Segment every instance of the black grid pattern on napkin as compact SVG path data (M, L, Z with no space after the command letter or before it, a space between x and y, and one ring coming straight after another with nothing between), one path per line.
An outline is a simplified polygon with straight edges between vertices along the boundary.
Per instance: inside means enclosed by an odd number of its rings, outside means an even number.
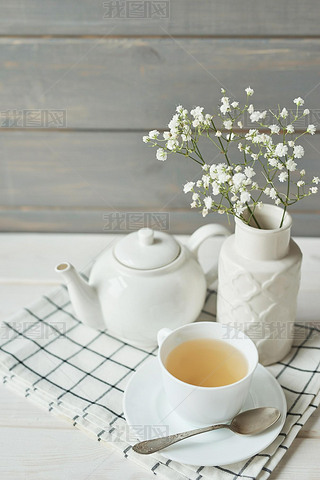
M49 297L43 297L41 307L25 309L24 316L26 327L18 329L14 321L7 323L8 339L0 340L0 363L4 383L15 377L22 377L28 386L25 390L26 397L32 392L44 391L52 400L48 403L49 411L64 404L74 410L74 425L91 415L102 423L96 434L97 440L108 439L108 435L114 428L114 423L125 422L122 406L122 398L126 382L137 368L156 354L156 349L145 349L133 346L116 338L105 331L98 332L83 326L73 314L66 290L61 288ZM320 329L315 326L296 324L296 339L292 350L288 357L273 367L273 373L286 392L288 404L288 415L285 427L279 436L280 440L278 449L287 450L290 444L286 442L293 429L297 429L295 436L303 425L301 418L307 407L317 408L316 396L319 390L319 383L315 384L314 380L319 374L319 341ZM196 480L213 477L213 472L223 472L226 478L257 478L252 473L253 464L257 458L263 459L259 468L268 476L273 470L267 466L272 460L273 454L261 452L234 469L230 466L222 467L190 467L188 475ZM205 306L200 316L200 320L214 320L216 290L208 290ZM168 468L179 470L175 463L160 456L149 468L155 475L159 469L162 473ZM304 378L297 388L293 388L288 382L288 370ZM317 352L312 362L308 362L307 367L300 363L302 353L308 350ZM47 329L47 338L35 338L34 333L40 325ZM122 450L125 457L135 457L130 445L126 444ZM56 319L65 323L64 330L57 328Z

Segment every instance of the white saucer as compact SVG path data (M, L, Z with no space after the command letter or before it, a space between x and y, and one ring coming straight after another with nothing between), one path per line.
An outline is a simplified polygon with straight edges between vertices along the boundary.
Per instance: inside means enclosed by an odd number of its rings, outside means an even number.
M209 432L188 439L166 448L160 452L164 457L181 463L202 466L225 465L244 460L258 453L271 444L281 431L286 417L286 402L284 394L276 379L264 367L259 364L255 372L252 382L250 392L243 408L245 410L257 407L270 406L278 408L281 413L281 417L276 424L261 434L250 436L237 435L226 429ZM135 432L139 441L163 435L186 431L196 427L176 415L167 402L163 388L160 368L157 357L140 368L133 376L127 386L124 397L124 411L127 422Z

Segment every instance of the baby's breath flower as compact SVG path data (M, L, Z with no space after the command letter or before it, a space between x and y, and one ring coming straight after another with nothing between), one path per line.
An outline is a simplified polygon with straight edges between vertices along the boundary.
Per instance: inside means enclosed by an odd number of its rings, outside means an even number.
M319 177L315 176L314 176L312 180L312 183L319 184L320 180Z
M250 86L246 88L245 91L247 94L247 96L252 96L254 92L254 91Z
M158 148L156 154L156 158L161 161L165 161L167 159L167 155L166 151L162 148Z
M147 136L143 136L143 141L144 143L148 143L149 141L149 137Z
M288 151L288 147L282 143L280 143L276 145L275 152L274 152L276 156L281 158L282 157L286 155Z
M193 201L195 201L199 200L200 196L198 193L193 193L192 198Z
M293 102L298 106L303 106L304 104L304 100L300 97L298 97L294 99Z
M161 133L157 130L153 130L149 132L149 138L152 139L157 139L157 138L160 134Z
M243 151L243 146L241 142L238 143L238 148L240 152Z
M310 110L308 109L304 109L303 114L304 116L309 114L310 112Z
M193 188L195 184L194 182L190 181L191 182L187 182L184 186L183 189L184 193L188 193L188 192L192 191Z
M240 103L235 101L231 103L231 106L234 108L238 107L239 104Z
M251 196L249 192L245 191L243 191L242 193L241 191L240 197L240 201L243 203L249 202L251 198Z
M272 167L276 167L278 163L277 159L273 158L269 158L268 161L268 162Z
M199 188L203 186L203 184L202 180L198 180L196 183L196 186Z
M293 161L294 160L290 158L290 159L287 160L286 164L286 168L290 171L292 172L296 170L296 168L297 164Z
M304 169L303 168L300 172L301 177L305 175L306 173Z
M305 182L303 180L299 180L297 183L297 185L299 188L303 186L304 184L305 186Z
M237 124L239 127L239 128L243 128L243 124L242 121L238 121Z
M294 126L290 124L291 125L289 125L286 127L287 133L294 133Z
M248 113L251 114L254 112L254 108L252 104L250 104L248 108Z
M231 130L232 126L232 120L225 120L223 123L225 128L228 130Z
M294 147L295 144L294 141L290 140L292 141L288 141L288 146L290 147Z
M204 208L203 208L202 212L202 216L204 217L207 216L208 212L208 209Z
M242 171L242 166L241 165L237 165L234 169L235 172L237 173Z
M238 189L242 186L246 179L246 178L245 174L239 172L234 175L232 179L233 185Z
M280 127L278 125L274 124L272 125L270 125L269 128L271 132L271 134L276 133L274 134L279 134L280 130Z
M253 168L249 166L246 166L244 170L244 174L249 178L251 178L256 175L256 174Z
M259 112L261 111L254 111L250 116L250 120L253 122L258 122L260 119L264 119L266 115L267 111Z
M280 198L276 198L275 201L275 205L277 205L278 206L281 202Z
M212 207L213 201L212 197L208 196L206 196L203 201L204 201L205 206L208 210Z
M288 114L288 112L286 108L283 108L281 112L280 113L280 117L283 118L287 118Z
M302 158L304 154L304 149L301 145L297 145L293 147L295 148L294 149L293 154L295 158Z
M287 180L288 178L288 173L286 172L281 172L278 177L280 182L283 182Z
M314 194L318 192L318 187L310 187L310 191L313 195Z
M215 134L216 137L221 137L222 136L222 132L219 130L217 130Z
M272 187L270 190L269 194L270 198L274 200L275 199L277 198L277 194L276 190Z
M309 134L314 135L316 131L316 129L315 125L311 124L310 124L307 129L307 133L311 133Z

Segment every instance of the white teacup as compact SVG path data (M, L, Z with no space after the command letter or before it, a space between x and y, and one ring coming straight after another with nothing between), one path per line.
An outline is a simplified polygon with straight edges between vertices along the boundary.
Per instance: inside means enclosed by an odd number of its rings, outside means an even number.
M169 403L176 413L193 424L198 425L209 425L214 423L227 421L234 417L241 409L249 392L251 380L258 363L258 354L255 344L242 332L223 324L212 322L198 322L185 325L172 331L166 328L159 330L158 335L159 352L158 356L161 367L164 387ZM183 342L197 339L212 339L224 341L240 350L246 359L248 367L246 376L234 383L218 387L205 387L192 385L180 380L171 374L165 367L167 356L172 350Z

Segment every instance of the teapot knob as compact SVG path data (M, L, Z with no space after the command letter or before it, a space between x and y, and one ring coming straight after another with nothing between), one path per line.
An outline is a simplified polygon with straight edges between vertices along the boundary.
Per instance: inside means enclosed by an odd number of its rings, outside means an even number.
M154 241L154 232L152 229L148 228L141 228L138 233L140 245L152 245Z

